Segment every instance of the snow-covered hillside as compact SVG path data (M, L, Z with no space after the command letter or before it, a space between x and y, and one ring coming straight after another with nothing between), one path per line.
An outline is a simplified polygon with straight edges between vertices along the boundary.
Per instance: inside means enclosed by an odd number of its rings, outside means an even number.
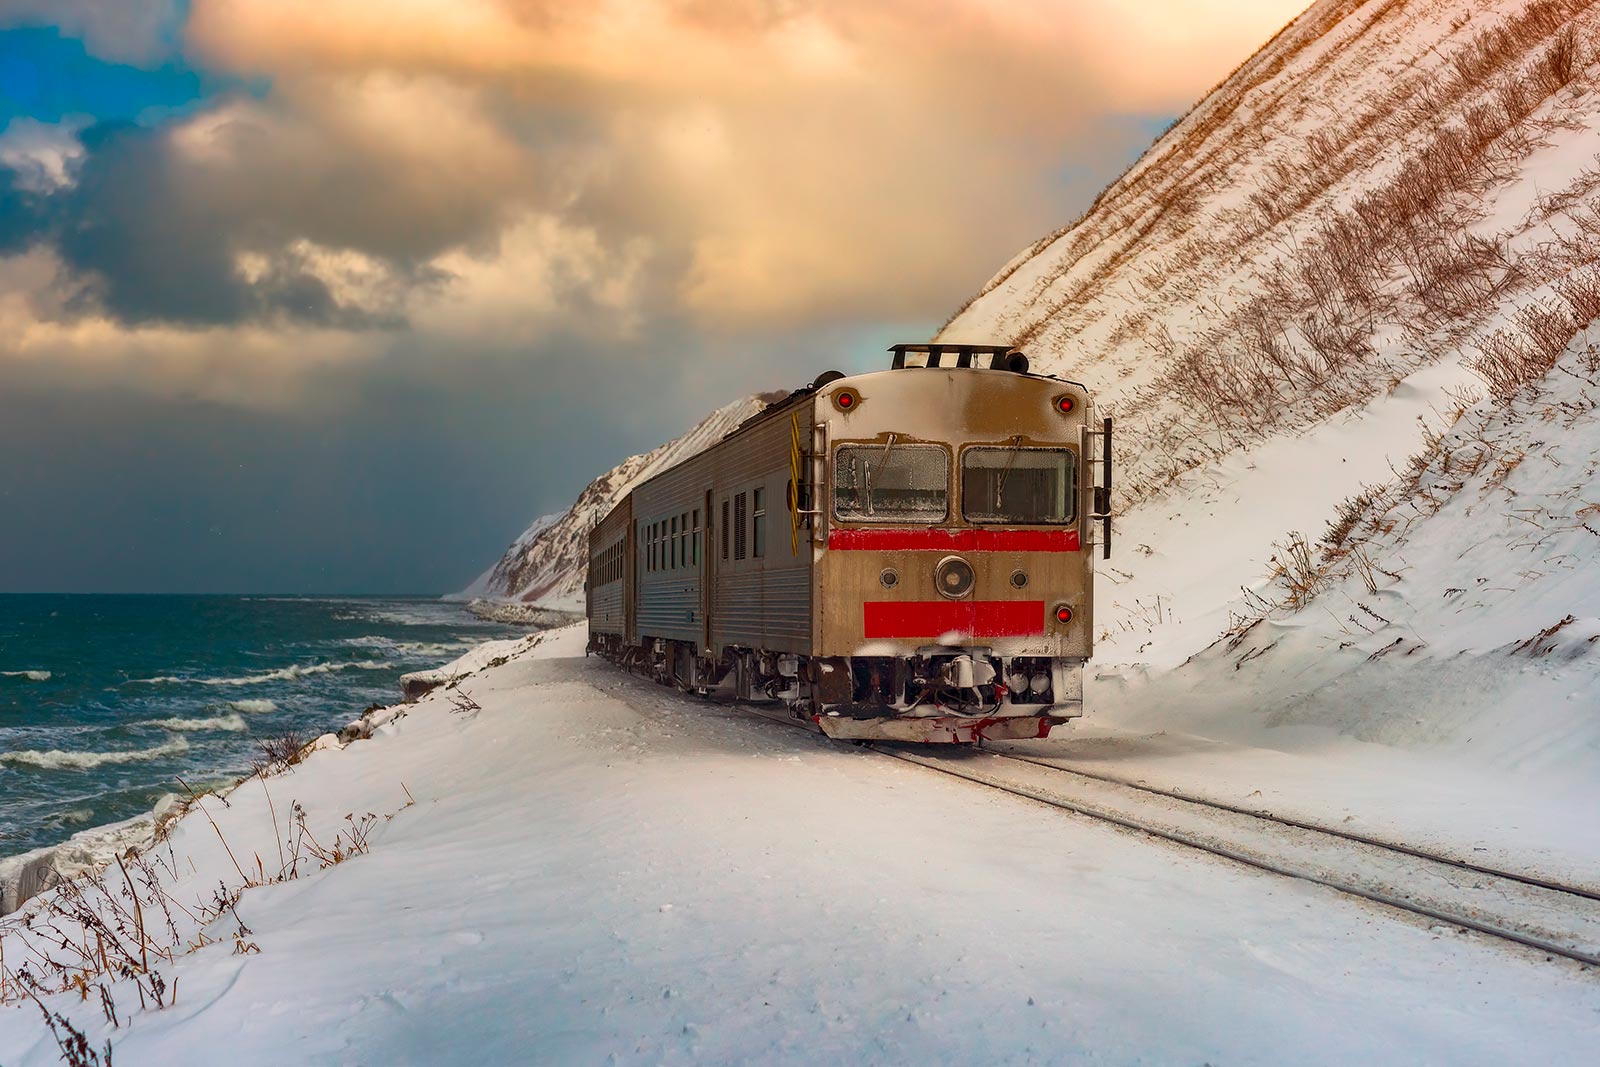
M593 480L566 511L538 519L510 545L501 559L456 597L460 599L482 599L512 601L558 610L582 611L583 584L587 568L587 536L590 528L636 485L711 445L778 396L750 396L719 408L680 437L649 452L631 457Z
M1499 404L1551 375L1592 379L1593 367L1580 361L1550 369L1570 339L1600 314L1600 95L1591 91L1600 58L1600 6L1585 0L1412 0L1406 3L1321 0L1283 31L1173 127L1073 225L1046 237L1008 263L941 331L941 340L1007 340L1026 348L1038 367L1086 381L1119 423L1118 553L1099 575L1100 662L1173 666L1276 603L1302 608L1315 590L1293 590L1296 570L1319 569L1352 550L1347 535L1316 543L1330 526L1343 529L1377 497L1399 508L1448 492L1410 466L1464 410L1476 426ZM1483 536L1505 550L1524 541L1477 512L1442 537ZM1516 578L1505 569L1522 554L1482 568L1491 583ZM1562 584L1570 611L1578 615L1585 590ZM1566 462L1589 463L1588 443L1573 441ZM1510 430L1531 416L1509 408L1500 421Z

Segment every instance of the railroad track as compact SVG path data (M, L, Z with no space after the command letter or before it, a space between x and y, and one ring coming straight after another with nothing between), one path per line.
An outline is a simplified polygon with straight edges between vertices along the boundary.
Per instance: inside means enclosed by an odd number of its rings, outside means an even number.
M1495 938L1588 967L1600 967L1600 892L1531 875L1499 870L1401 844L1071 768L1034 757L969 749L941 753L880 743L863 743L872 752L1279 875L1303 880L1412 915ZM763 706L718 696L701 698L730 710L739 709L803 729L809 726Z
M868 747L879 754L1274 873L1306 881L1417 916L1503 940L1587 966L1600 967L1600 893L1538 877L1499 870L1402 845L1064 767L1040 759L982 751L933 754L874 743Z

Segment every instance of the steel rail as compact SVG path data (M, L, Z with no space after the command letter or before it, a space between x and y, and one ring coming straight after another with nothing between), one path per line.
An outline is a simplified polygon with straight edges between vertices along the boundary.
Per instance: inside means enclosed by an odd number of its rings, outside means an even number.
M1144 823L1139 820L1044 792L1021 783L1009 783L929 757L869 743L863 746L878 754L1104 822L1230 860L1257 869L1311 883L1395 909L1510 942L1585 965L1600 967L1600 955L1556 944L1463 915L1422 904L1256 856L1222 845L1209 843L1182 832ZM1041 764L1064 775L1078 773L1050 764ZM1380 844L1362 843L1372 847L1405 853ZM1184 797L1170 798L1207 806ZM1240 814L1270 821L1247 811ZM1321 828L1311 827L1307 832L1320 833Z
M1272 822L1302 830L1323 834L1484 875L1508 880L1559 893L1600 901L1600 891L1553 881L1536 876L1515 873L1428 851L1420 848L1258 810L1207 799L1196 795L1147 785L1015 753L983 749L987 755L1055 770L1184 802Z
M1007 782L920 754L886 747L881 742L854 742L871 752L1009 794L1232 861L1251 868L1313 884L1411 915L1423 917L1587 966L1600 968L1600 955L1564 946L1450 911L1415 902L1257 856L1062 797L1015 782ZM1600 895L1585 889L1479 866L1405 846L1152 787L1142 786L1112 777L1077 770L1037 759L984 750L984 756L1040 767L1066 776L1084 778L1262 822L1286 826L1307 833L1346 840L1366 847L1582 899L1600 900ZM759 709L750 702L704 694L699 694L707 703L756 712L762 718L813 731L813 725Z

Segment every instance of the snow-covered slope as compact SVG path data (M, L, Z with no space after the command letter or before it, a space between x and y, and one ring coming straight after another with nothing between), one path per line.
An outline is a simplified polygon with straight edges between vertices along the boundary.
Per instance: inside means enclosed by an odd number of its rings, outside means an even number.
M583 583L587 567L587 535L592 526L637 484L709 446L774 399L775 395L747 397L717 409L682 436L647 453L634 456L594 479L566 511L538 519L510 545L501 559L455 598L509 600L559 610L582 610Z
M1600 94L1591 93L1600 41L1600 5L1579 0L1411 0L1405 3L1321 0L1188 113L1078 221L1021 253L945 326L941 340L1008 340L1026 348L1038 367L1086 381L1119 423L1119 552L1101 574L1102 662L1178 664L1278 594L1269 574L1337 519L1345 501L1391 481L1466 407L1541 376L1569 339L1600 312L1600 137Z

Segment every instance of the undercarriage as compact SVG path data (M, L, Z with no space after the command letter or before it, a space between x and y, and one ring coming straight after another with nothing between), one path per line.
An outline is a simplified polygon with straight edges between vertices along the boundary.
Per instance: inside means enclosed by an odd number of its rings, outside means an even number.
M1082 660L1039 656L1002 656L983 646L925 646L903 656L810 657L757 649L726 648L715 658L684 642L653 640L628 645L617 635L591 634L588 651L685 692L730 694L742 701L773 701L787 708L786 718L810 723L832 738L947 743L1047 737L1051 728L1082 714Z

